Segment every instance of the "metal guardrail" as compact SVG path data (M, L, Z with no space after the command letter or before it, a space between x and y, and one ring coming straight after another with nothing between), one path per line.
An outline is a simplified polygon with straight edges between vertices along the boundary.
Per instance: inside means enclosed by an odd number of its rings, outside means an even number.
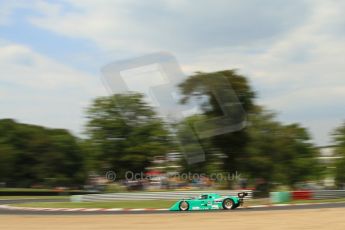
M312 192L313 196L312 194L313 199L332 199L341 198L345 198L345 190L313 190Z
M248 196L244 199L252 199L253 195L252 190L210 190L206 191L205 189L200 191L184 191L162 192L134 192L118 193L102 194L80 195L72 196L71 199L72 202L95 201L105 201L128 200L176 200L189 197L193 197L197 196L201 194L210 193L216 193L222 196L236 196L240 192L247 192Z

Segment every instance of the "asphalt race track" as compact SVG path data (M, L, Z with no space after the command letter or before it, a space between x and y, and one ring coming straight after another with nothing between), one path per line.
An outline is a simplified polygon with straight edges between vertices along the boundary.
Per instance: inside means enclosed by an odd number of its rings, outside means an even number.
M244 207L229 211L223 210L197 211L180 212L164 210L142 210L120 211L92 211L88 212L82 211L48 211L26 210L16 210L0 209L0 215L6 215L10 214L17 215L103 215L126 214L168 214L166 213L175 214L186 214L214 212L241 212L264 211L268 211L291 210L312 209L335 208L345 208L345 202L341 202L337 203L331 203L309 204L304 204L284 205L286 204L271 206L264 206ZM18 203L23 203L23 200L0 200L0 205ZM54 200L45 199L33 200L31 199L27 201L30 202L34 201L41 202L49 202Z

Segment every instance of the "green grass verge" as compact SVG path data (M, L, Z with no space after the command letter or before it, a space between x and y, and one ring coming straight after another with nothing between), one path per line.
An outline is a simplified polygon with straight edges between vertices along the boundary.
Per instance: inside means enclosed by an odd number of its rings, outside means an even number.
M52 208L168 208L173 205L174 201L168 200L148 201L144 200L146 201L119 201L97 202L75 202L77 203L71 202L38 202L15 204L10 205L12 206L29 207Z

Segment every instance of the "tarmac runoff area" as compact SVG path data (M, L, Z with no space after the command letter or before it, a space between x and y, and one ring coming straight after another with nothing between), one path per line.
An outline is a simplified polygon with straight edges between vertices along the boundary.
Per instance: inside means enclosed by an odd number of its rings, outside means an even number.
M92 229L112 230L117 229L148 229L146 230L177 229L181 230L186 229L249 229L262 230L281 229L320 229L345 230L345 221L344 217L345 211L345 207L329 208L316 208L316 206L308 206L315 208L305 209L256 210L254 207L249 211L245 209L240 209L232 211L203 212L199 211L195 212L181 212L159 213L157 214L149 213L133 215L131 214L115 215L77 215L73 214L51 215L27 215L9 214L0 215L0 229L12 230L16 229L35 230L39 229L62 230L77 230L81 229L85 230Z

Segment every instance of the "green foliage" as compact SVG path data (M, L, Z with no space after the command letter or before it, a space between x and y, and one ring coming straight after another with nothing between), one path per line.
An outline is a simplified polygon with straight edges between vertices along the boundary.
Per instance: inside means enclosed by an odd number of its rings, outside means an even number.
M246 159L248 170L252 177L260 177L270 181L278 182L292 186L297 182L315 179L319 176L320 171L320 167L316 159L318 154L311 142L310 137L306 130L297 124L284 125L276 121L274 114L257 108L257 111L249 116L249 127L248 125L249 141L247 147L248 158Z
M151 107L144 102L141 94L132 94L130 95L115 95L108 97L101 97L96 99L87 111L88 119L87 128L88 140L93 150L93 158L99 170L111 168L118 173L119 178L123 178L126 171L141 172L147 167L154 156L163 155L170 149L169 135L161 119L159 119Z
M201 97L206 96L208 100L203 102L202 107L205 116L214 117L223 116L222 111L212 91L218 88L220 84L223 84L225 78L230 83L232 88L236 94L243 108L246 112L250 112L253 107L255 94L250 87L246 78L238 73L234 70L226 70L210 73L205 73L199 72L192 76L191 76L179 86L184 97L182 98L181 103L185 103L192 99L197 100ZM221 135L217 135L211 138L202 140L201 142L204 146L210 146L204 150L208 152L220 151L225 156L223 159L223 170L226 172L231 172L240 171L242 164L240 159L245 155L245 149L248 139L246 129L235 132ZM211 144L204 145L204 142L210 142Z
M0 180L10 185L15 186L27 187L33 185L62 186L78 184L83 182L85 178L85 172L83 159L83 155L78 144L78 140L67 131L60 129L49 129L38 126L17 123L9 119L0 120Z
M265 111L254 104L254 99L255 95L248 83L246 78L238 74L233 70L227 70L211 73L198 73L192 76L179 86L184 96L180 103L186 103L190 100L195 100L206 95L208 100L204 100L202 106L204 119L223 115L216 99L212 92L223 81L219 79L227 79L231 85L248 116L248 124L245 129L235 132L221 135L217 135L211 138L202 140L202 146L206 147L207 157L214 159L216 154L211 153L218 152L224 156L222 159L223 170L230 173L237 171L250 176L252 178L260 178L272 182L278 182L292 186L297 182L316 178L320 175L321 171L316 159L317 153L306 130L297 124L284 125L275 120L275 114ZM201 169L206 168L200 166Z
M20 124L8 119L0 120L0 182L6 182L10 185L26 187L39 184L49 186L83 184L89 171L101 173L109 169L116 171L118 180L123 178L126 171L140 172L150 165L152 158L176 150L176 146L171 140L171 131L144 100L142 95L138 94L125 95L121 94L116 94L108 97L100 97L95 99L87 110L86 140L78 140L67 131L60 129L51 129L32 125ZM255 94L245 77L238 74L234 69L210 73L197 73L189 78L179 86L183 97L180 103L186 103L190 100L201 101L202 114L190 116L176 126L176 130L183 141L183 147L189 152L197 151L200 146L191 139L190 124L198 122L203 123L211 118L223 116L221 108L212 92L223 83L225 78L230 83L247 115L248 121L247 127L238 131L202 139L200 143L205 151L206 162L190 165L182 162L183 169L188 172L211 173L227 172L232 173L238 172L252 179L260 178L264 181L275 182L290 186L298 182L320 178L323 172L316 159L318 152L311 142L310 137L306 129L297 124L284 125L276 120L276 115L266 111L254 103ZM345 182L345 124L335 132L336 151L339 156L344 156L337 164L336 180L339 185ZM209 130L213 130L211 121L205 125ZM118 188L108 187L111 191Z
M336 168L335 177L336 182L339 187L344 187L345 185L345 121L340 127L336 129L333 135L336 147L335 151L336 155L342 157L335 163Z
M321 170L316 158L318 153L312 144L309 135L306 130L297 124L283 125L275 120L275 115L259 108L256 113L251 114L250 119L250 124L248 128L250 139L247 150L249 155L249 168L252 173L252 176L258 176L270 181L278 182L292 186L296 183L302 181L317 179Z
M107 184L105 189L105 193L109 193L124 192L126 191L126 188L125 187L115 183L110 183L112 184Z
M189 100L202 96L208 96L208 103L205 103L203 107L205 113L208 114L210 113L214 115L222 115L220 108L216 99L212 91L213 90L220 87L218 85L223 83L222 79L226 79L231 85L243 107L246 111L250 111L253 107L254 104L253 99L255 98L255 94L250 87L248 83L247 78L239 74L234 70L226 70L222 71L212 72L210 73L198 72L194 75L190 76L187 80L180 85L181 92L184 96L181 101L181 103L185 103Z

